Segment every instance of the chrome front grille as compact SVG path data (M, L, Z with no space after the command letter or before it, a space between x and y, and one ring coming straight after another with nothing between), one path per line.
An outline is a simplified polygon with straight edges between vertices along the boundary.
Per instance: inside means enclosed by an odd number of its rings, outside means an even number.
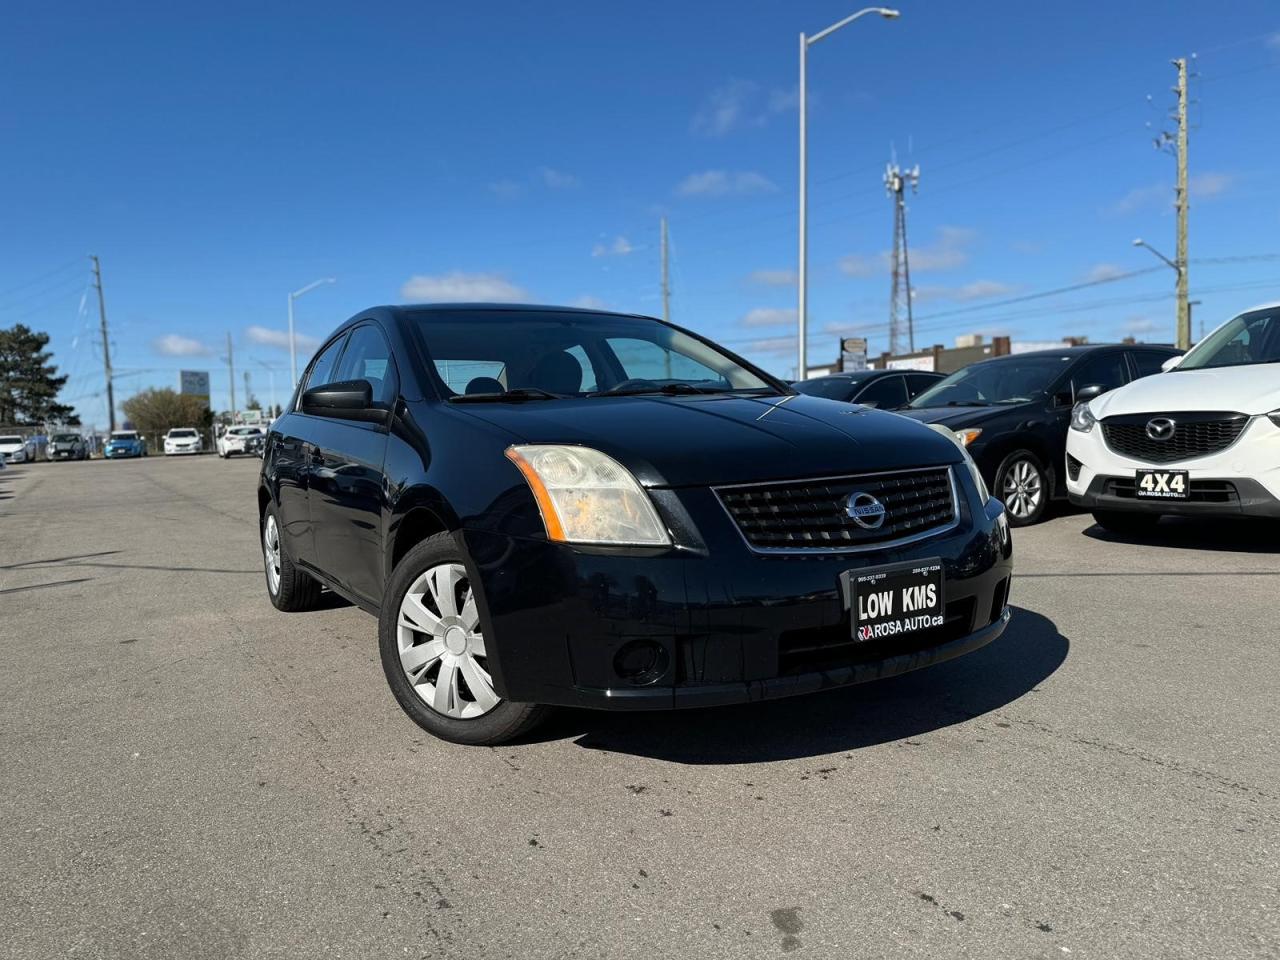
M795 551L860 549L917 539L954 527L958 518L957 495L950 467L939 467L883 473L720 487L714 491L751 548L761 551ZM879 526L867 526L874 516L859 523L849 512L850 499L863 493L884 506L883 519Z

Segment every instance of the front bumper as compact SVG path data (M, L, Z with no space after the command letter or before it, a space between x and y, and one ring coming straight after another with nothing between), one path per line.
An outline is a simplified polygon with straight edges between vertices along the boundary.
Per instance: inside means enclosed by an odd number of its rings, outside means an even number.
M812 692L896 675L968 653L996 639L1007 625L1012 546L996 500L982 508L972 493L961 499L961 522L954 530L912 544L860 553L770 556L750 551L710 490L686 490L679 495L706 543L698 548L654 551L594 550L465 528L460 534L481 587L480 604L490 668L498 693L509 700L619 710L667 709L748 702ZM850 570L933 557L941 558L945 572L945 624L914 636L854 643L840 576ZM649 676L629 681L618 671L618 657L638 644L660 652Z
M1098 426L1088 433L1070 430L1067 441L1067 490L1072 504L1093 510L1191 516L1243 516L1280 517L1280 430L1265 417L1255 417L1234 444L1215 454L1172 463L1152 464L1123 456L1108 447ZM1133 492L1136 472L1143 469L1187 471L1192 498L1185 500L1138 499Z
M165 455L178 455L197 454L201 452L201 448L197 446L165 446L164 451Z
M142 454L142 450L138 448L119 448L105 447L103 455L107 459L140 457Z

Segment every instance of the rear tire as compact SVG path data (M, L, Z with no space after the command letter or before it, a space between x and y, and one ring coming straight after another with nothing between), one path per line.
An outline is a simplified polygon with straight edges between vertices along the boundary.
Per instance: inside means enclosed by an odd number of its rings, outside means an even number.
M1160 519L1160 514L1132 512L1095 510L1092 514L1096 523L1109 532L1127 536L1148 534L1154 530Z
M289 555L280 535L280 523L275 505L268 505L263 517L261 531L265 571L269 597L276 608L288 612L297 612L313 609L319 601L321 590L319 582L297 568Z
M486 641L479 621L473 585L468 581L464 553L449 533L440 533L413 546L396 566L388 582L379 617L379 647L384 672L392 692L401 707L415 723L438 738L465 745L499 745L521 736L544 719L550 707L502 700L493 692L487 668ZM437 694L436 687L447 684L444 694ZM405 610L413 611L413 621L406 617ZM443 711L432 703L444 704Z

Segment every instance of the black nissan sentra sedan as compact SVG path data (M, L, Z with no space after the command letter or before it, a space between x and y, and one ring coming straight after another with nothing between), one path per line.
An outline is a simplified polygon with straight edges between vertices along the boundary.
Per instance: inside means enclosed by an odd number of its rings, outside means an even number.
M799 694L898 674L973 651L1001 635L1007 620L1012 546L1005 515L951 431L868 408L803 395L698 335L651 318L566 308L498 305L376 307L358 314L329 337L308 366L291 405L268 433L258 494L268 593L280 610L306 610L326 587L378 617L381 659L391 690L410 718L438 737L473 745L500 743L529 729L551 705L633 710L729 704Z

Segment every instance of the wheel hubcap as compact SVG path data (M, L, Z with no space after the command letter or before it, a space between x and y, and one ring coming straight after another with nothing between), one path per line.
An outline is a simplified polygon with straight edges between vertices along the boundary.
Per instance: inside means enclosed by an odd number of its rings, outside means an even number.
M1002 486L1003 499L1006 507L1016 518L1025 519L1034 514L1040 503L1043 495L1043 486L1040 471L1034 464L1026 460L1017 460L1009 467L1005 474Z
M422 702L437 712L456 719L470 719L487 713L499 703L487 665L487 656L474 596L464 566L453 562L429 568L415 580L401 601L397 629L398 650L403 670L413 689Z
M269 516L264 527L263 537L264 557L269 589L274 596L279 590L281 575L281 548L278 528L275 516Z

